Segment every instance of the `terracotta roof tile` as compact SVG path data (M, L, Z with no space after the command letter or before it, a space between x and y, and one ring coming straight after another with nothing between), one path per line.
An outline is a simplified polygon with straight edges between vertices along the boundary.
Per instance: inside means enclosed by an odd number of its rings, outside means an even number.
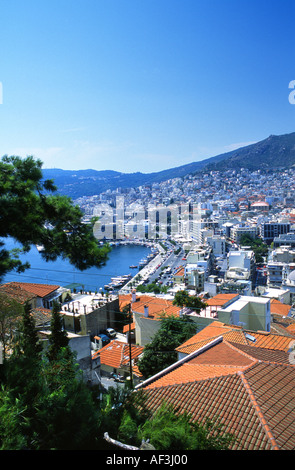
M51 321L52 316L52 312L50 309L42 308L33 308L31 311L31 313L35 321L36 327L41 326L45 323L47 323L50 321Z
M184 276L185 270L185 268L183 267L179 269L174 275L174 277L181 276L179 277Z
M7 283L9 284L4 284L0 286L0 292L6 295L12 299L13 299L21 304L24 304L36 298L36 295L29 292L23 288L19 285L15 285L12 283Z
M247 341L240 327L231 326L218 321L214 321L199 332L181 345L175 350L187 354L188 354L200 348L200 344L205 344L209 343L213 339L221 336L225 337L229 340L236 342L240 342L247 345Z
M180 307L173 305L173 301L158 297L143 295L137 296L137 301L132 303L132 311L143 315L145 306L149 307L148 308L149 314L149 318L153 320L160 320L163 314L168 315L179 315Z
M271 314L275 314L285 316L287 316L291 309L292 308L291 305L284 304L276 299L272 299L271 298L270 303Z
M42 284L32 283L28 283L12 282L8 284L5 284L11 286L11 288L15 287L19 287L32 294L39 297L43 297L53 292L59 288L61 286L55 285Z
M283 335L275 334L264 332L257 332L251 331L251 336L255 337L255 342L252 344L256 347L266 348L275 350L288 351L291 339L290 337ZM249 345L252 342L248 341Z
M213 378L221 376L225 376L236 373L242 368L237 366L210 365L198 364L191 363L189 364L185 364L178 369L174 370L169 374L164 376L151 384L146 386L146 389L156 388L166 386L168 385L181 384Z
M99 354L100 358L101 364L107 365L114 368L118 368L129 363L130 361L129 348L129 344L115 340L113 340L95 353L93 356L94 360ZM144 348L136 345L131 345L131 360L136 359L143 353Z
M123 333L128 333L129 331L129 324L125 325L123 327ZM135 322L131 323L130 328L131 331L135 330L135 323L133 323Z
M224 426L223 430L235 435L237 441L232 447L233 450L239 450L243 449L250 450L271 450L272 446L262 426L256 410L253 406L248 392L244 386L240 376L236 373L229 375L211 378L204 380L182 384L175 384L152 389L144 389L145 406L155 411L164 402L174 405L177 409L181 402L181 411L189 413L193 421L204 422L208 419L215 421L219 419Z
M221 293L223 294L218 294L215 296L211 298L206 300L207 305L210 306L222 306L234 299L239 297L239 294L225 294Z
M278 449L295 450L295 366L287 363L287 355L282 351L270 351L272 359L276 359L275 355L282 358L282 364L262 361L263 354L267 354L259 348L247 345L229 343L225 341L218 340L208 348L201 351L199 355L194 356L153 383L148 384L143 389L145 404L149 409L156 410L164 401L174 405L178 409L181 402L181 412L186 411L191 415L193 420L203 422L207 419L215 421L219 418L224 426L224 431L233 433L237 439L231 448L239 450L265 450Z
M189 354L200 347L200 343L209 342L213 339L221 336L229 342L238 343L258 347L284 351L288 351L291 338L288 336L264 332L248 331L233 325L226 325L218 321L214 321L176 349L179 352ZM256 341L253 341L249 338L252 338Z
M286 329L290 334L295 335L295 324L291 324L287 326Z

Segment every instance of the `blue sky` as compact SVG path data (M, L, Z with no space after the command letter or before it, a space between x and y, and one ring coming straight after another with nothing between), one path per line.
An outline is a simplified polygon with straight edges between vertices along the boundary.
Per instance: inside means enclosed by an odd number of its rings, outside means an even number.
M204 159L265 138L272 134L283 134L295 131L295 106L288 103L289 82L295 79L295 4L292 0L42 0L0 0L0 81L2 85L2 103L0 107L0 155L33 155L43 161L44 168L115 170L123 172L141 171L146 173L161 170Z

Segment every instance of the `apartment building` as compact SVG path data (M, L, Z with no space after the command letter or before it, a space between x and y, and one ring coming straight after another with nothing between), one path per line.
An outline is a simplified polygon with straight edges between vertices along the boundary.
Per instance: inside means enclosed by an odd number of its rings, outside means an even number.
M265 223L262 223L260 227L260 235L264 242L269 243L271 243L274 239L275 238L281 236L279 235L284 235L290 232L291 227L291 223L275 222L269 222Z
M248 234L246 235L248 235L254 239L258 236L259 232L259 230L257 226L235 226L230 229L230 237L235 243L240 244L242 235Z

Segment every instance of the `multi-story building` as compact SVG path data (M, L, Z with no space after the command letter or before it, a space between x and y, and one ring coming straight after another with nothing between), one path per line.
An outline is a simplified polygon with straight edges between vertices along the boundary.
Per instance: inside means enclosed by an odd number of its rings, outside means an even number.
M200 268L204 270L206 280L212 272L214 264L214 257L212 247L209 245L200 245L196 246L188 253L186 261L187 261L187 266L191 264L195 266L196 268Z
M237 251L230 251L227 255L227 266L226 277L227 273L233 270L232 268L239 268L242 270L247 270L249 274L248 278L244 273L242 278L239 279L248 279L253 280L255 276L255 256L253 250L239 250Z
M204 290L205 275L205 271L201 268L196 265L190 264L188 264L185 268L185 284L188 289L192 289L196 291L196 293L199 293Z
M274 248L279 247L283 245L291 247L295 247L295 233L289 232L291 233L286 234L282 234L277 237L274 238L273 243Z
M280 235L284 235L290 232L291 227L291 223L275 222L268 222L266 223L262 223L260 227L260 235L264 242L269 243L273 241L275 237L279 237Z
M230 229L230 237L235 243L240 244L242 235L248 234L246 235L248 235L254 239L258 236L259 232L259 230L257 226L242 226L244 227L239 226L235 226Z
M207 237L207 242L212 248L214 256L217 257L224 256L226 253L226 239L224 236L220 236L214 235L213 236Z

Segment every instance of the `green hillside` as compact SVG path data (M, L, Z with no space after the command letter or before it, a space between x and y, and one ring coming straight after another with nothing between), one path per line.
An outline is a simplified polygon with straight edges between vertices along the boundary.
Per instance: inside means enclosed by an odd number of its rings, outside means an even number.
M263 169L271 170L281 168L289 168L295 166L295 132L278 136L272 135L261 141L238 149L233 151L215 156L207 159L158 172L145 174L140 172L134 173L125 173L113 171L79 170L43 169L44 178L50 178L54 180L59 193L67 195L74 199L83 196L89 196L103 192L109 189L113 190L119 187L124 188L128 188L155 183L178 177L183 177L189 174L195 174L203 170L223 170L245 168L252 170Z

